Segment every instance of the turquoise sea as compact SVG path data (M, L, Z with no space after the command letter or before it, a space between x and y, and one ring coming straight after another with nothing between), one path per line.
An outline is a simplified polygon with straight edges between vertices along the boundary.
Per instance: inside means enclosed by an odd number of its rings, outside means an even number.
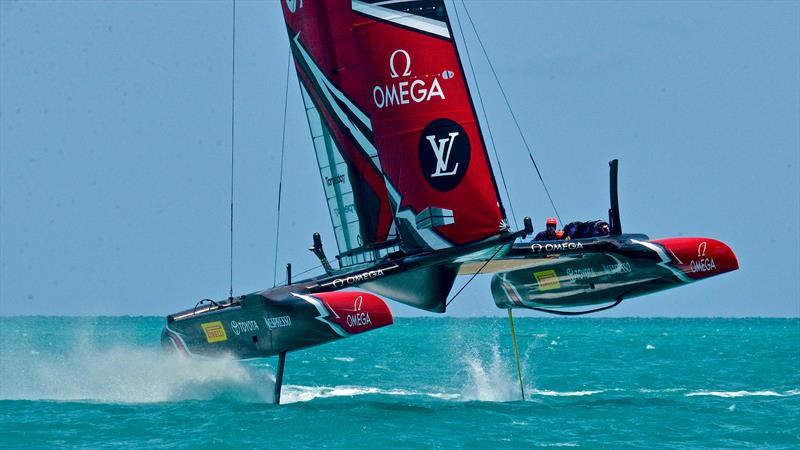
M800 448L800 319L647 319L521 318L516 321L527 399L521 402L507 319L401 318L391 327L288 355L282 406L271 405L274 358L252 361L179 359L162 354L158 338L164 319L157 317L0 317L0 446L7 448L456 448L526 448L547 447L624 448Z

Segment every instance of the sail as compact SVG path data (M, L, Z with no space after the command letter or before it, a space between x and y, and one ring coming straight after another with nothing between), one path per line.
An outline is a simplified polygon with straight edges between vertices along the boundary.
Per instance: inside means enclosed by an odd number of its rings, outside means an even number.
M402 1L352 0L353 34L367 94L366 111L371 120L373 136L394 210L396 224L405 250L436 250L478 241L497 234L507 226L486 149L457 50L443 0L416 0Z
M341 265L350 265L369 261L388 251L394 237L393 215L374 142L371 120L365 111L366 97L360 68L357 60L352 32L350 0L325 0L317 1L287 0L281 2L320 173L336 238Z

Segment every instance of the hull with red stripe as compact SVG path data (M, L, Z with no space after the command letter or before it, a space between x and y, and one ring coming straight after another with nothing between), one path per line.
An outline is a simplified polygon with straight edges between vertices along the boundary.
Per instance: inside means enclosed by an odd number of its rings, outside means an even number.
M508 255L491 263L484 271L495 271L491 286L495 302L499 308L559 308L601 304L640 296L685 285L738 269L738 260L729 246L715 239L697 237L650 240L645 235L621 235L621 236L565 241L549 241L515 245Z

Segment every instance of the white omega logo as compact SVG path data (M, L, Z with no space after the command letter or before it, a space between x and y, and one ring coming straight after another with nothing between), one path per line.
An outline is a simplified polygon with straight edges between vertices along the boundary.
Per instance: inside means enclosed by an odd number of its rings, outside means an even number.
M389 60L389 64L391 73L391 78L397 78L402 75L398 75L396 63L396 56L399 54L403 55L405 62L405 68L402 74L403 77L411 75L411 59L409 53L402 49L396 49L391 55Z
M405 49L397 49L389 57L390 83L380 83L374 86L372 92L375 105L379 109L389 106L416 104L429 101L433 98L437 97L444 101L445 97L438 75L419 77L411 77L411 56ZM444 71L449 77L452 72Z

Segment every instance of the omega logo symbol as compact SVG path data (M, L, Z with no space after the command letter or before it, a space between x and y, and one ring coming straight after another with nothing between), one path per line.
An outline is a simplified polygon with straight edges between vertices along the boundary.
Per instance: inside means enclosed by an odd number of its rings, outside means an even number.
M397 49L391 53L388 59L390 82L375 85L372 90L374 104L379 109L403 105L416 104L427 102L435 98L445 101L445 95L440 82L440 76L444 79L450 79L455 75L451 70L445 70L440 74L411 77L411 56L405 49Z
M697 256L700 258L705 257L706 255L707 243L704 241L699 244L698 248L698 252Z
M391 73L391 78L396 78L400 76L396 70L395 59L398 54L403 55L405 60L405 69L402 74L403 77L411 75L411 59L409 53L402 49L397 49L392 53L390 57L389 62Z

